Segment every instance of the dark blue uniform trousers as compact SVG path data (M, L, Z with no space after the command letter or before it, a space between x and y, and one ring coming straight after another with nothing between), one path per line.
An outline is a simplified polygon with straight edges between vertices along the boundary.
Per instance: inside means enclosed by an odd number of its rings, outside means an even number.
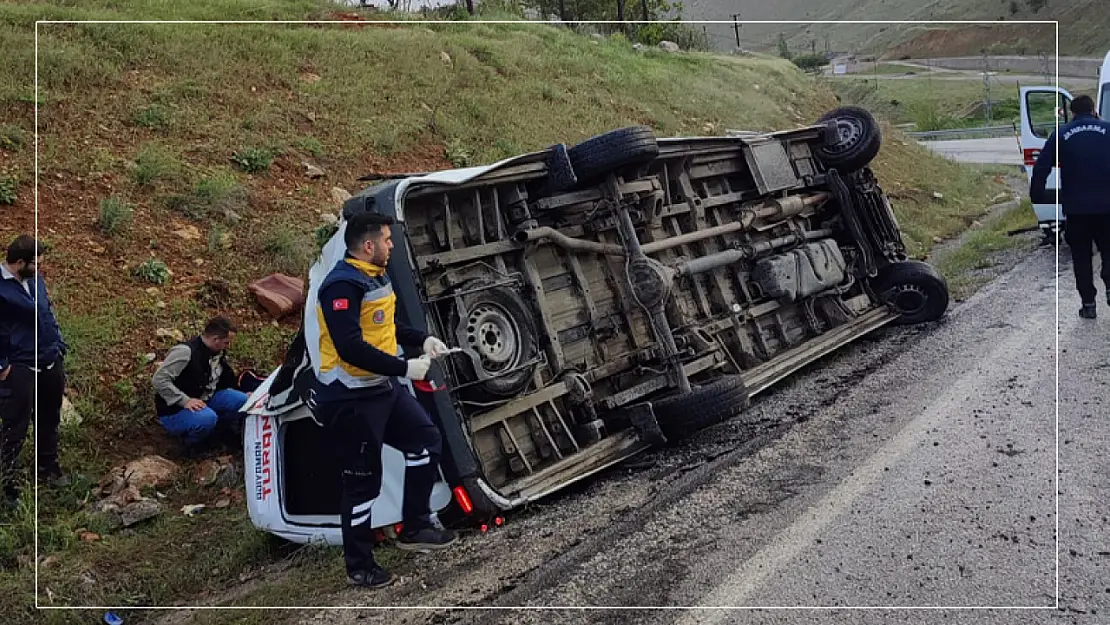
M401 383L390 379L390 388L371 391L358 399L316 403L316 416L328 431L334 451L338 454L343 470L341 517L346 567L349 573L372 570L377 565L372 552L375 542L371 519L371 509L380 492L382 476L381 454L384 442L404 453L406 464L402 515L405 532L431 526L429 499L437 474L442 448L440 432L423 408Z

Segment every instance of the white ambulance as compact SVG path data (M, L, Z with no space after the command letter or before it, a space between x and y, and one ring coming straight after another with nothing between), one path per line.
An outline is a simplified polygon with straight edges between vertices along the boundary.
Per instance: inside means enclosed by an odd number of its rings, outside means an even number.
M1038 155L1055 128L1070 121L1071 115L1069 108L1073 97L1066 89L1049 86L1034 86L1020 88L1021 124L1021 144L1024 166L1028 179L1032 179L1032 169ZM1055 243L1057 232L1062 230L1065 220L1058 203L1032 205L1040 227L1046 239ZM1110 119L1110 52L1108 52L1099 72L1099 82L1096 98L1096 109L1102 119ZM1050 194L1058 190L1059 172L1054 167L1046 186Z

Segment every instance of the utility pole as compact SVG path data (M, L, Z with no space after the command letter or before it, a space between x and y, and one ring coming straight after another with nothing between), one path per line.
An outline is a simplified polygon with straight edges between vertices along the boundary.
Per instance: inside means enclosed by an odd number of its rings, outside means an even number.
M735 34L737 49L741 48L740 31L740 26L741 26L739 22L740 14L733 14L734 26L733 26Z
M987 126L991 125L993 121L991 95L991 82L989 58L989 54L984 49L983 56L983 75L984 97L984 109Z

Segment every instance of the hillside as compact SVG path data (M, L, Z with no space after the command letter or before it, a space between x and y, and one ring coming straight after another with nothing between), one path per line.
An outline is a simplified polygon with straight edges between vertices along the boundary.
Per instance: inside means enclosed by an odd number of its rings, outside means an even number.
M809 52L813 41L820 52L828 48L836 52L882 54L901 44L911 43L899 49L896 56L950 56L979 54L984 47L998 53L1051 54L1055 47L1054 25L1005 25L1006 20L1058 20L1060 24L1060 54L1068 56L1103 56L1110 47L1110 12L1105 11L1104 0L1078 0L1069 3L1045 2L1041 0L825 0L819 3L808 0L777 0L773 2L758 0L690 0L684 3L683 18L690 20L732 20L733 13L739 13L742 20L772 21L777 20L911 20L981 20L1000 23L986 27L939 25L895 25L855 24L849 25L745 24L741 30L742 47L773 52L780 33L786 35L792 50ZM735 35L731 25L710 25L711 41L718 49L729 50L735 47ZM1041 4L1048 4L1036 11L1030 8ZM936 30L950 31L941 36Z
M766 130L807 124L836 104L835 96L785 61L634 50L623 38L599 40L542 24L493 26L448 22L426 25L376 24L350 10L311 0L204 0L193 2L95 0L64 8L34 1L0 4L0 35L5 51L0 71L0 186L15 193L0 196L1 242L34 229L34 21L44 19L342 19L345 25L47 24L39 26L39 230L52 249L40 267L51 289L68 343L69 396L85 420L63 428L62 463L76 477L71 487L40 493L40 554L33 554L34 501L30 494L0 522L0 613L28 615L34 562L42 560L40 601L51 605L167 604L233 588L289 555L250 527L234 480L223 495L186 477L165 491L164 512L157 520L114 534L89 513L90 490L110 468L148 453L163 454L190 472L201 465L183 458L153 418L149 376L177 333L193 335L209 314L229 313L242 329L231 351L235 365L271 370L298 320L273 321L255 305L245 286L276 270L300 276L314 255L316 231L335 210L334 187L356 192L362 174L424 171L485 162L631 124L649 124L661 135L715 133L727 128ZM925 255L934 241L962 231L1001 190L996 178L937 159L909 141L890 134L876 166L916 255ZM302 573L323 587L339 579L334 554L296 561ZM178 512L185 503L209 503L224 495L233 503L193 519ZM266 580L274 602L298 602L275 580ZM50 612L49 622L68 622L74 614ZM305 162L324 172L310 177Z

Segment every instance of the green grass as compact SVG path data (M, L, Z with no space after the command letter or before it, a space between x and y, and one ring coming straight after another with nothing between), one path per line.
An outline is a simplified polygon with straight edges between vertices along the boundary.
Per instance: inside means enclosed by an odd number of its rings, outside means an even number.
M18 181L14 178L8 177L6 178L0 178L0 204L13 205L18 198Z
M876 161L874 168L880 184L889 196L909 253L915 257L926 257L936 238L946 239L966 229L970 222L987 211L993 198L1006 189L1001 182L1004 170L976 165L964 164L933 157L927 149L893 129L886 128L883 150L885 157ZM936 199L933 193L940 193L944 199Z
M169 109L164 106L157 104L152 104L139 109L134 113L133 120L135 125L145 128L159 130L167 128L170 124L171 116Z
M200 179L188 193L165 196L163 201L167 207L195 220L202 220L212 218L229 218L233 215L241 216L247 206L250 192L229 172L221 172L216 174Z
M130 228L134 210L134 205L114 195L101 200L98 226L102 232L110 236L115 236L124 232Z
M274 364L284 359L285 352L291 340L296 333L296 329L285 326L266 325L250 332L238 332L228 355L245 368L253 368L257 371L267 373L273 368Z
M900 75L910 73L919 73L923 71L919 68L907 65L895 63L879 63L872 68L864 72L858 72L859 75L879 74L882 75Z
M163 285L167 283L170 277L167 265L162 261L151 257L133 269L133 275L141 281L157 285Z
M29 141L28 137L28 133L18 126L11 124L0 124L0 149L8 150L13 152L21 149L27 146Z
M829 84L846 103L862 106L888 119L893 123L903 123L918 122L921 116L935 116L949 118L973 103L982 99L982 85L974 81L958 80L942 80L935 78L921 78L890 80L869 80L862 77L830 80Z
M273 162L273 155L269 150L251 147L237 151L232 157L232 162L239 168L248 173L258 173L266 171Z
M997 266L998 262L994 257L999 253L1007 250L1034 245L1026 238L1007 235L1009 231L1036 225L1036 219L1030 201L1026 200L998 217L987 221L980 227L968 233L959 247L944 255L937 264L939 270L949 283L949 287L953 297L957 299L966 298L990 279L990 275L982 275L979 271Z
M862 106L894 123L916 123L918 130L933 130L986 125L985 112L980 111L966 118L960 116L974 105L983 101L983 84L975 80L964 80L925 76L905 79L868 79L864 73L857 76L824 80L846 103ZM992 98L995 102L992 112L992 126L1019 121L1019 94L1017 84L1008 83L993 85ZM1047 105L1038 107L1048 112L1047 119L1051 120L1052 102L1048 100ZM1069 87L1065 78L1062 86ZM1044 114L1037 117L1044 120Z
M207 248L210 254L216 254L224 251L230 247L231 239L231 234L223 225L216 223L209 230L206 238Z
M60 29L43 28L41 46L75 49L96 62L81 70L70 63L67 56L46 59L40 80L47 97L61 97L79 90L125 89L126 65L139 59L157 101L142 93L130 94L133 123L158 130L163 137L189 136L199 155L210 160L222 149L235 154L241 146L296 145L305 135L298 121L311 112L318 116L312 135L337 159L363 153L368 146L385 153L400 153L421 141L458 139L472 151L475 162L487 162L502 155L494 144L499 138L527 150L561 141L572 142L627 121L648 122L665 134L698 130L706 121L765 130L783 123L788 101L808 118L816 117L825 103L790 96L809 89L807 79L784 61L719 59L699 54L673 55L653 50L637 52L624 42L591 40L546 25L524 24L519 26L453 25L434 30L413 28L351 30L246 25L229 29L191 24L164 30L138 25L102 25ZM321 80L306 83L297 70L308 55ZM266 160L257 153L240 153L243 166L256 172ZM388 94L388 106L367 106L366 93ZM242 111L243 115L212 115L212 101L217 98L223 111ZM762 92L735 87L761 82ZM441 52L451 55L451 64L443 63ZM239 60L266 58L265 64Z
M313 237L296 226L289 223L279 223L271 226L264 236L262 248L268 257L269 263L275 270L296 276L306 271L312 261L316 249Z
M160 180L169 179L179 173L181 165L173 153L164 146L156 143L144 143L137 154L131 173L132 180L136 185L143 186L150 185Z
M324 147L320 140L312 136L300 137L295 142L295 146L300 149L317 158L323 157L325 153Z
M103 302L92 312L81 314L75 313L61 303L67 301L67 294L74 288L67 285L57 285L51 300L60 303L56 308L56 314L61 331L69 347L65 362L69 387L75 390L79 396L95 395L100 385L97 372L109 348L125 338L135 319L133 315L128 315L126 302L121 299Z

